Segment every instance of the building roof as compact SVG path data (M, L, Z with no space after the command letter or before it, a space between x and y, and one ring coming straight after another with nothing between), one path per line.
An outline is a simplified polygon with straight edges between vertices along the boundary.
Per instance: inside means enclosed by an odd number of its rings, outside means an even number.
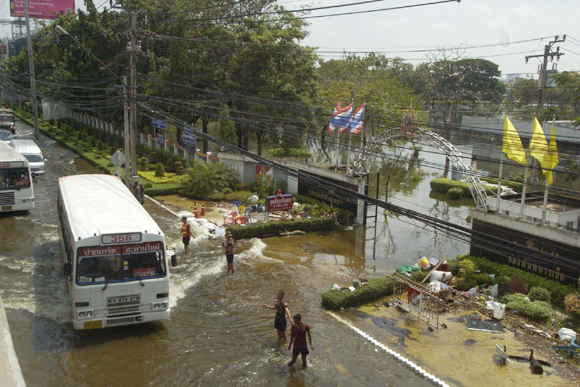
M133 233L164 234L149 214L137 200L126 186L116 177L111 175L93 174L67 176L59 178L59 187L70 222L71 230L75 240L105 234Z

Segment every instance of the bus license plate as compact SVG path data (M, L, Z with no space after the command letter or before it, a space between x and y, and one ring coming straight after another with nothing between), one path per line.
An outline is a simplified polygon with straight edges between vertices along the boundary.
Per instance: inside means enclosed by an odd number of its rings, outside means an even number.
M12 210L12 206L2 206L1 209L3 211L10 211Z
M99 321L88 321L84 322L84 329L99 329L103 328L103 324L102 320L97 320Z

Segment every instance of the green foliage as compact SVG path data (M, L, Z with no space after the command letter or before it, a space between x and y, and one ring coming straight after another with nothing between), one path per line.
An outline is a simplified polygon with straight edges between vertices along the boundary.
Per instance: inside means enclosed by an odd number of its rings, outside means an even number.
M529 286L540 286L550 291L554 305L564 306L564 299L568 293L574 292L572 287L571 287L534 274L503 264L492 261L486 258L475 257L468 255L461 255L457 257L461 260L466 259L474 262L476 266L482 273L493 274L504 277L515 277L524 279Z
M149 189L153 187L153 184L150 182L147 181L143 183L144 188Z
M275 148L268 151L271 157L281 158L284 157L307 157L307 158L312 156L308 150L300 148Z
M157 163L155 169L155 176L158 177L164 177L165 175L165 169L162 163Z
M367 303L372 302L392 294L393 284L390 277L385 277L383 278L370 278L368 281L368 285L362 286L353 292L349 291L331 290L327 291L322 294L322 304L324 308L331 310L340 310L341 308L354 307Z
M463 189L461 188L450 188L447 192L447 196L452 200L458 200L462 198Z
M578 318L580 318L580 294L576 292L574 293L567 294L564 301L566 311L570 312Z
M531 301L544 301L549 303L551 299L551 295L549 291L547 289L537 286L531 288L528 294L528 298L529 297Z
M476 270L476 266L475 263L469 260L461 260L459 263L460 274L462 272L466 275L468 275L472 273Z
M187 171L187 177L183 183L179 192L183 195L189 197L204 199L215 192L219 192L225 188L231 186L235 180L235 171L230 167L222 163L207 163L195 161Z
M171 195L178 194L180 187L179 185L168 185L158 188L151 188L147 190L147 195L152 196L158 196Z
M138 169L141 171L148 171L149 165L149 161L147 157L140 157L138 161Z
M445 194L451 189L454 188L460 189L462 193L462 196L468 198L472 198L471 192L468 187L466 183L462 182L458 182L450 179L442 178L438 178L430 181L430 186L433 191Z
M208 196L208 200L217 201L228 201L226 202L240 201L244 204L253 193L249 191L233 191L229 188L224 188L221 193L214 193Z
M488 285L492 283L492 278L488 275L483 273L479 274L473 273L459 279L455 284L457 290L466 291L474 287Z
M548 321L552 316L553 312L549 303L542 301L531 301L525 298L526 296L520 293L516 293L502 297L502 302L505 303L508 310L516 311L521 315L537 321Z
M502 186L510 188L516 192L521 193L523 189L523 184L517 182L504 180L502 178ZM492 184L498 184L498 179L494 178L480 178L481 181L488 182ZM522 179L523 181L523 177L522 175Z
M509 293L509 289L510 277L504 276L496 276L494 283L498 285L498 293L500 297L506 294L507 293Z
M234 239L246 239L265 236L276 235L281 232L299 230L307 232L322 231L331 231L336 229L337 225L335 220L331 218L322 219L318 218L314 219L297 219L290 221L286 221L262 223L249 226L234 225L227 228L228 231L231 231Z

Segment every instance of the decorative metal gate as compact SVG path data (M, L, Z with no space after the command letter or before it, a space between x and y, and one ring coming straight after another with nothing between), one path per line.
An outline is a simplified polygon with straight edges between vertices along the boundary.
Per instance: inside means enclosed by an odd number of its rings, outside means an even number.
M395 274L393 277L393 297L398 307L412 315L429 324L436 328L439 328L439 313L441 301L437 295L429 291L426 286L418 283L403 275Z
M413 112L408 112L404 118L402 127L387 130L374 137L368 138L365 147L361 148L360 152L356 154L352 162L351 174L356 175L363 175L368 173L371 157L383 154L383 147L388 146L389 142L398 138L407 138L431 145L442 151L450 161L464 177L474 199L478 209L488 210L490 209L485 187L477 176L470 163L465 161L463 154L450 142L438 134L420 127L416 123L416 118Z

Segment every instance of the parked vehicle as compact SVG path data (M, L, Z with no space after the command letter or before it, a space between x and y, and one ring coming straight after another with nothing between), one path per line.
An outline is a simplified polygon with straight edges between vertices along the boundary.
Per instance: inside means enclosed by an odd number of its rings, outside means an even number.
M29 162L29 165L33 176L45 176L45 160L40 149L36 143L32 140L28 139L14 139L10 141L10 145L19 153L23 155Z
M14 139L14 137L11 131L7 130L0 130L0 141L2 141L8 144L10 143L10 141Z
M0 212L20 211L33 209L35 205L32 177L29 168L29 164L26 158L4 142L0 141Z
M15 123L17 119L11 109L1 108L0 109L0 129L7 130L8 130L13 134L15 134L16 130L16 128Z

